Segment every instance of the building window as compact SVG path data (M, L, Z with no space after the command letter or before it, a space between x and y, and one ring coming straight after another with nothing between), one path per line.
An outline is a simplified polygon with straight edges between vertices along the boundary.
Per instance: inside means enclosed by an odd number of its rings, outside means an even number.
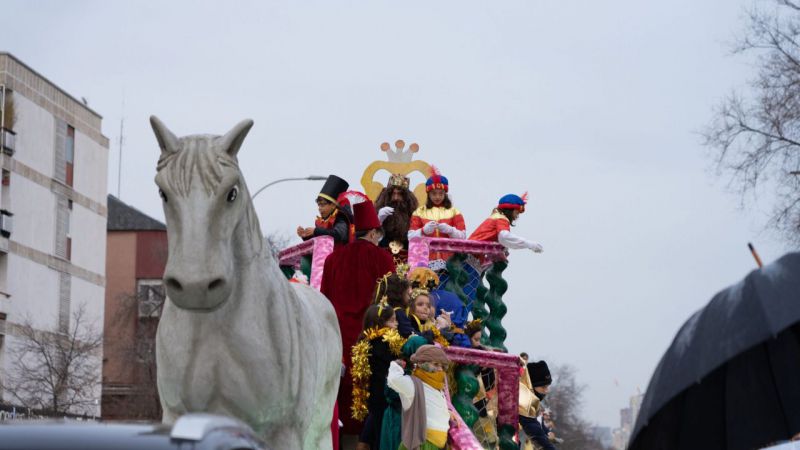
M139 279L137 282L137 293L138 315L139 319L148 318L155 318L159 317L165 300L165 293L162 279Z
M67 197L57 196L56 209L55 245L55 256L69 261L71 257L71 240L70 236L72 203Z
M67 125L67 130L65 150L66 170L66 184L69 186L73 186L74 157L75 149L75 131L74 127Z
M71 249L72 245L71 236L71 219L73 208L73 203L72 199L67 201L68 207L66 218L66 259L71 261Z

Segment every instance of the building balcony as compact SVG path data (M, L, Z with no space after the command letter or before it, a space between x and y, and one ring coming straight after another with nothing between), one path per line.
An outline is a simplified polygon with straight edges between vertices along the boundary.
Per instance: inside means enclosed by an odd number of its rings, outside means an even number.
M10 212L4 209L0 209L0 236L5 238L9 238L11 233L13 229L13 213Z
M4 127L0 129L0 145L2 148L2 152L12 157L15 152L16 144L16 133Z

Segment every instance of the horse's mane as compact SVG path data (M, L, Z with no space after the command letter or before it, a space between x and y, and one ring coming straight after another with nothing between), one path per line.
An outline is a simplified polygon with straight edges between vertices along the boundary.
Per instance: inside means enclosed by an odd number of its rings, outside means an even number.
M231 156L223 149L218 148L218 136L208 135L195 135L179 138L180 150L173 152L162 152L157 164L157 172L165 171L164 179L175 194L184 197L188 196L193 183L200 182L208 196L213 194L221 182L224 174L223 168L227 167L240 173L240 197L247 202L245 213L246 229L256 254L266 253L271 256L271 252L263 252L265 244L257 217L245 182L236 158Z

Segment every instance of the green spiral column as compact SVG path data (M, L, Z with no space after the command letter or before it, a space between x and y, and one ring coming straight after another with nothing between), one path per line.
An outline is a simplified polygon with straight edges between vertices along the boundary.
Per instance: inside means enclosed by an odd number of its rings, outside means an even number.
M507 336L507 332L503 327L501 322L507 311L507 307L503 302L502 297L508 288L508 284L502 277L502 273L508 267L508 263L504 261L496 261L486 274L486 278L489 284L489 289L485 297L485 302L489 307L489 314L485 322L489 332L489 346L507 351L504 342Z
M471 428L479 417L479 412L474 406L472 401L479 389L479 384L475 374L478 367L469 365L459 365L455 371L455 376L457 387L456 393L452 399L453 406L467 425Z
M502 450L518 450L519 446L513 439L516 431L516 427L508 424L500 425L498 427L499 448Z
M459 365L455 370L456 392L452 399L453 405L466 424L471 427L477 421L479 414L478 410L473 406L472 400L478 392L479 384L475 375L475 366ZM469 282L469 274L462 268L468 255L456 253L447 260L447 270L449 278L445 289L457 295L465 305L469 302L463 288Z

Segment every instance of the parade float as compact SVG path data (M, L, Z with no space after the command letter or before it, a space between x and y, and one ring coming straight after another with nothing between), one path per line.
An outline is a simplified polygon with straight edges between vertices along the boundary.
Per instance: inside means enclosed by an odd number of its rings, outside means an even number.
M397 248L386 249L394 254L395 260L406 268L427 267L435 253L452 255L446 262L446 270L440 287L454 294L468 307L473 319L480 319L483 329L482 343L499 351L487 351L455 346L445 347L446 354L456 364L452 379L456 384L449 389L452 394L450 400L459 423L450 429L451 448L456 449L483 449L472 430L479 418L478 410L472 404L479 389L478 368L495 369L496 378L497 413L496 422L499 449L516 449L519 445L513 440L518 427L519 382L520 378L519 359L516 355L505 353L506 331L501 322L508 309L502 300L508 285L502 274L508 266L506 247L496 242L485 242L437 237L416 237L409 240L406 254L400 255ZM416 172L428 177L432 170L431 164L413 158L419 151L418 144L411 144L407 150L403 141L397 141L393 149L387 142L380 146L388 159L374 161L367 166L361 178L362 189L370 199L375 201L386 183L373 179L380 170L405 177ZM279 263L287 276L302 268L307 272L309 285L316 289L320 288L325 260L335 247L331 236L319 236L283 250L279 253ZM424 204L426 193L424 182L408 189L413 192L420 204Z

